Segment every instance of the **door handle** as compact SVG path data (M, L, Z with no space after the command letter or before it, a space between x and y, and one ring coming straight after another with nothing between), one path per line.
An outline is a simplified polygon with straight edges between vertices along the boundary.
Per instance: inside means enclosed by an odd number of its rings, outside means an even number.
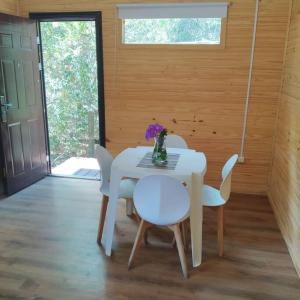
M6 104L8 103L5 103L5 98L4 96L0 96L0 102L1 110L0 108L1 114L1 119L2 123L6 123L7 121L7 115L6 110L7 112L7 108ZM4 108L4 109L1 108L5 107Z
M6 103L5 98L4 96L0 96L0 104L2 108L3 106L6 110L10 107L12 107L12 104L10 103Z
M8 103L3 103L5 104L1 104L1 106L7 108L12 107L12 104Z

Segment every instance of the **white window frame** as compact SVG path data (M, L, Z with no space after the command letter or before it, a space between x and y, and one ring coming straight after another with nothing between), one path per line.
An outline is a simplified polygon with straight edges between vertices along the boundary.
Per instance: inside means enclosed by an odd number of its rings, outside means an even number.
M202 49L221 49L225 48L225 42L227 23L227 9L229 4L226 2L218 2L213 3L180 3L150 4L120 4L116 5L117 9L118 35L118 45L122 47L130 47L139 48L143 47L152 48L184 48L193 49L191 48ZM124 23L125 19L155 19L157 18L221 18L221 23L220 44L202 44L198 43L190 44L162 44L156 43L154 44L124 43Z

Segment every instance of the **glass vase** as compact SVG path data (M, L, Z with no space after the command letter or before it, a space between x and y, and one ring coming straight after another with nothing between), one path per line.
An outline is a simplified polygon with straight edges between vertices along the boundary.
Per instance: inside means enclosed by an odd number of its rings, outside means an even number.
M165 142L165 137L156 137L152 156L152 162L153 164L158 166L162 166L167 164L167 154Z

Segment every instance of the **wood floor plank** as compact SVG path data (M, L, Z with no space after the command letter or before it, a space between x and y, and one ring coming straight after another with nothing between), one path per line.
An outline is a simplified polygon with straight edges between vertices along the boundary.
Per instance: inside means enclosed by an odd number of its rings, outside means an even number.
M99 192L99 182L83 180L48 177L13 196L0 200L0 300L60 300L152 299L169 300L194 299L209 300L280 299L299 300L300 290L300 282L294 269L285 244L279 231L267 198L260 196L234 194L226 207L226 231L224 241L224 258L218 258L216 212L209 209L204 210L203 264L197 269L191 268L191 253L189 249L187 255L190 274L189 280L183 280L176 250L171 247L172 233L168 229L154 228L149 229L149 245L142 245L140 253L136 258L136 266L129 272L126 267L137 230L137 224L126 216L125 201L121 200L118 207L117 226L113 246L114 252L111 258L106 257L103 250L96 243L101 196Z

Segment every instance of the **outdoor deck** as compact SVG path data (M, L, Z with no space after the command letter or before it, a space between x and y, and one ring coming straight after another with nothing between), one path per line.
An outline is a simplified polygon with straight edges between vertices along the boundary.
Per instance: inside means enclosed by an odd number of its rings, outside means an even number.
M94 158L72 157L55 167L51 170L52 175L61 176L81 178L88 179L96 179L96 180L100 179L100 169L97 160Z

